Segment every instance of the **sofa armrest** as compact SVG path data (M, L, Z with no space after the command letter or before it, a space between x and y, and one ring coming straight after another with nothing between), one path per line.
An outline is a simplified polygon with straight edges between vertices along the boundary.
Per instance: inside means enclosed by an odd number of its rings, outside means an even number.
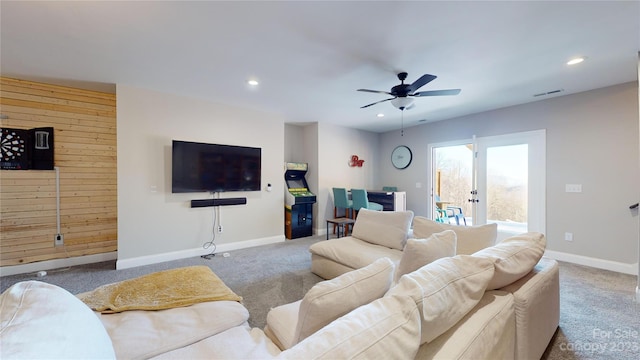
M540 359L559 325L559 269L558 264L554 259L542 258L530 273L517 281L500 289L514 294L516 322L516 359Z
M294 346L296 342L294 340L300 306L302 300L300 300L295 302L275 307L268 312L264 332L271 340L275 344L282 350L285 350Z

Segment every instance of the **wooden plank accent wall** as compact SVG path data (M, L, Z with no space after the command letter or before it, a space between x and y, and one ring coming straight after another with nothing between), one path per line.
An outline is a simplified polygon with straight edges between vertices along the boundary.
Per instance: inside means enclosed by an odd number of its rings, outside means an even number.
M0 119L0 127L24 129L39 127L54 127L54 164L60 170L60 206L61 232L64 237L64 246L54 246L54 237L57 232L56 217L56 175L54 170L0 170L0 266L6 266L117 251L117 224L116 95L0 77L0 112L9 118Z

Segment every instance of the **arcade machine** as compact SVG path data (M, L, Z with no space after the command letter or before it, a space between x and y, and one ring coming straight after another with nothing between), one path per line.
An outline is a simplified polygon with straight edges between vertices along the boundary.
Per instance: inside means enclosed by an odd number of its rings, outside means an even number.
M305 178L308 168L308 163L285 163L285 181L287 188L285 192L285 234L287 239L294 239L312 235L312 216L313 205L316 201L316 196L310 191Z

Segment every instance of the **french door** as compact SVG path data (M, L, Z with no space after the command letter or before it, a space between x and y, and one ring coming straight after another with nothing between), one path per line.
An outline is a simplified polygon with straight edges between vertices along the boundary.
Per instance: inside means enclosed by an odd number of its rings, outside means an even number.
M460 226L498 223L499 240L520 233L530 231L545 232L545 141L545 130L534 131L487 137L481 137L453 142L430 145L431 173L431 203L428 208L432 211L432 218Z

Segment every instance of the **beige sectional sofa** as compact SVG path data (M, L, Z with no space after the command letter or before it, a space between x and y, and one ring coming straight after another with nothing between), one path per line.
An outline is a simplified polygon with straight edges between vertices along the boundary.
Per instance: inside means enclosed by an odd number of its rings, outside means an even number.
M488 259L492 262L495 272L477 303L464 316L443 334L421 345L416 358L421 359L498 358L537 359L541 357L559 324L559 269L556 261L542 257L546 246L546 239L542 234L532 233L518 235L496 244L497 228L495 224L476 226L456 226L437 222L405 212L389 215L385 212L364 211L360 213L351 236L317 243L310 247L312 259L312 271L325 279L330 279L363 266L381 257L389 258L397 267L395 278L396 284L390 293L407 292L398 290L401 285L425 271L434 272L436 278L447 272L441 265L461 257L468 261L472 258ZM461 308L457 303L461 292L457 292L440 300L450 308L439 310L450 317L452 308ZM451 233L455 233L453 251L451 245ZM428 320L423 326L432 327ZM416 299L417 290L411 295Z
M36 281L19 282L0 296L0 357L4 359L23 358L36 359L40 358L199 359L515 359L539 359L558 324L558 268L554 260L540 259L546 241L541 234L523 234L470 255L454 253L460 239L464 242L467 234L445 229L422 239L407 239L413 214L388 212L370 215L364 209L360 213L353 235L379 237L378 244L364 244L353 263L334 265L324 255L318 264L331 264L327 273L337 273L340 268L353 268L315 286L299 301L274 308L268 313L266 329L250 328L247 323L249 314L241 303L230 301L205 302L186 307L154 311L130 311L107 315L94 313L75 296L56 286ZM413 235L419 235L432 224L414 220ZM376 247L367 255L364 250L372 245L387 247L391 256L370 256L385 253ZM337 239L353 246L352 242L365 240L352 237ZM377 224L362 228L371 220Z

